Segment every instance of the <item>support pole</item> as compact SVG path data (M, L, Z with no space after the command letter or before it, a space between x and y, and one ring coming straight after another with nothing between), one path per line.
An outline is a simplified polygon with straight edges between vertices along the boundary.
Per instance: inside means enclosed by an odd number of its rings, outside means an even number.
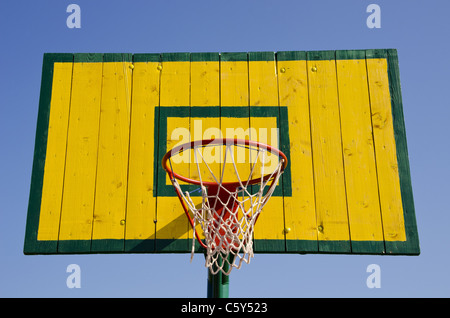
M229 276L225 275L220 271L214 275L213 275L208 268L208 275L207 298L229 298ZM228 261L224 266L224 270L228 272L229 266Z

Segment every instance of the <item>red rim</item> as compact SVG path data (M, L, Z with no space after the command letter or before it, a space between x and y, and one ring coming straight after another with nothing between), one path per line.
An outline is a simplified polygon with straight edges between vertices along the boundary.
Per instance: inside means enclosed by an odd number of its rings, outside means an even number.
M271 153L277 155L284 160L283 165L281 168L280 173L287 167L287 158L283 152L276 148L266 144L259 142L241 139L223 138L218 139L209 139L189 142L175 147L167 152L162 159L162 165L171 178L173 177L177 179L191 184L208 186L217 185L215 182L204 181L200 182L199 180L192 179L178 174L170 169L169 161L168 159L181 150L185 151L185 150L201 145L232 145L230 144L239 145L254 146L254 147L267 149ZM272 173L269 173L262 178L258 177L246 182L247 185L256 184L269 179L272 177ZM239 186L240 182L223 182L222 185L231 186Z

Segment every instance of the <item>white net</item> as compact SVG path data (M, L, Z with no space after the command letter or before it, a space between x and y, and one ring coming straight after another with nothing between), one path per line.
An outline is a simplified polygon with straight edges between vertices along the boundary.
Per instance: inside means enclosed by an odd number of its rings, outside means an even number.
M275 164L270 164L271 171L265 172L268 157L273 161L275 156L262 147L248 146L236 144L226 144L225 148L220 177L215 175L202 154L201 149L209 145L199 145L192 148L193 158L196 165L200 183L197 190L201 192L202 202L195 204L195 199L191 195L194 191L182 191L180 184L174 177L171 181L192 214L194 229L199 224L204 235L204 244L206 248L205 256L206 260L205 266L209 268L212 274L220 272L229 275L233 267L239 269L243 262L248 263L253 256L253 234L255 223L262 209L273 193L282 171L283 161L277 157ZM240 177L236 161L236 155L233 150L238 147L243 147L252 153L248 156L252 159L249 165L250 174ZM226 166L231 164L233 168L227 171L234 171L234 183L224 182ZM195 230L193 232L191 260L194 254L196 237ZM214 180L214 184L203 181L207 173L209 178ZM206 169L201 170L200 165L206 165Z

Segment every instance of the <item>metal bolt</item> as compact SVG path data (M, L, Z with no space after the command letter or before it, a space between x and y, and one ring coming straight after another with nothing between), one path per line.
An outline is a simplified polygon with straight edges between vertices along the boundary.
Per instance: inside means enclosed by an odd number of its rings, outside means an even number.
M314 65L311 69L312 72L317 72L317 67L315 66Z
M125 225L125 220L123 219L120 221L120 225Z
M290 232L292 230L288 227L284 229L284 233L286 234Z
M162 70L162 66L160 63L157 67L157 68L160 72Z
M323 232L323 226L321 225L318 226L318 231L321 232Z
M133 70L134 69L134 65L132 63L131 65L130 63L129 68Z
M286 71L286 69L285 68L281 68L280 71L281 73L285 73Z

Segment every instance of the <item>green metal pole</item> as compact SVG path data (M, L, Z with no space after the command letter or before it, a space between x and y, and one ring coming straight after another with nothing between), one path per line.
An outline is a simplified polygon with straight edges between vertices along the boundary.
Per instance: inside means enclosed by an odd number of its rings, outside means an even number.
M208 275L207 298L229 298L229 276L225 275L220 271L214 275L213 275L208 268ZM227 261L223 268L226 271L228 271L229 265Z

